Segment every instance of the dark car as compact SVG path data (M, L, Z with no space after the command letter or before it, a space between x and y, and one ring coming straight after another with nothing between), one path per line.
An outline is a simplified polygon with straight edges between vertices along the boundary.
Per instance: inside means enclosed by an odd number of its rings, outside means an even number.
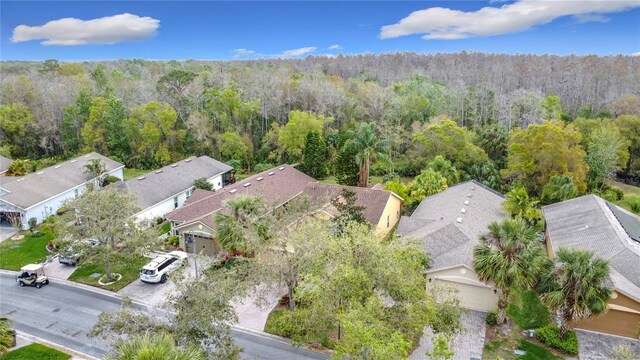
M80 254L74 251L73 246L67 246L64 250L59 252L59 256L58 257L59 263L71 266L76 266L78 263L80 258ZM96 246L100 244L100 240L93 238L88 238L83 240L92 246Z

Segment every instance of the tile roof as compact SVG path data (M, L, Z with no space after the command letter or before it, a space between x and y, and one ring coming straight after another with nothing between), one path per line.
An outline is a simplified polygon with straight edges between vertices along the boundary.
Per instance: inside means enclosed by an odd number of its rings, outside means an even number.
M106 170L109 172L125 166L100 154L93 152L20 177L4 177L0 178L0 187L10 192L0 196L0 200L3 200L24 210L44 201L67 191L83 184L92 178L91 174L86 173L84 167L87 162L92 159L101 159L105 164Z
M187 201L184 206L169 213L165 216L168 220L184 224L188 224L199 221L213 229L213 214L222 208L225 200L240 195L261 196L269 206L274 208L302 194L307 184L316 180L289 165L283 165L257 174L215 192L211 192L199 189L195 191Z
M130 192L137 194L138 204L141 210L146 209L193 187L194 181L201 178L210 178L233 170L232 167L207 156L188 158L129 180L115 184L118 189Z
M504 197L493 190L475 181L471 180L453 186L440 193L425 198L411 216L401 218L396 234L402 238L412 238L424 241L423 247L432 259L432 268L436 269L463 264L471 266L473 258L473 248L488 231L487 228L490 223L500 220L508 216L502 209Z
M595 195L587 195L581 197L546 206L542 208L550 241L554 252L561 248L577 248L590 250L597 256L609 261L611 271L610 280L615 288L640 301L640 243L634 240L631 236L640 225L640 217L614 205Z
M339 216L339 211L333 206L329 202L341 195L343 187L355 193L356 197L355 205L364 207L363 211L363 215L368 222L374 225L378 224L390 197L394 196L400 198L392 192L378 188L367 188L328 184L314 182L308 184L304 190L304 194L309 196L311 203L320 206L324 206L323 210L334 216Z
M9 167L13 161L13 160L0 155L0 173L2 173L8 170Z

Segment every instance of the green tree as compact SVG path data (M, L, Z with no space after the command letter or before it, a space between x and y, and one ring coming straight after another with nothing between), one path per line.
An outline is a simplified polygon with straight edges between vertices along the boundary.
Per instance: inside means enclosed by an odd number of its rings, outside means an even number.
M439 173L430 168L423 171L409 184L410 196L414 202L419 202L426 197L436 194L447 189L448 186L446 178Z
M305 146L303 152L303 158L300 170L304 172L308 175L316 179L321 180L327 177L328 169L328 153L326 144L320 133L314 132L309 132L306 137Z
M551 176L572 176L575 184L581 192L586 190L585 180L588 168L584 160L586 152L580 147L581 135L573 124L567 125L558 121L548 121L541 124L533 124L525 129L518 128L513 130L509 144L508 167L501 172L505 178L517 181L525 186L530 193L539 194L543 186L548 183Z
M125 123L126 117L124 106L119 99L98 97L92 100L89 109L89 115L81 131L82 140L84 145L83 152L95 151L105 155L114 155L120 158L126 158L129 151L129 145L128 130Z
M177 347L174 338L167 334L160 333L154 334L137 335L130 339L118 342L115 349L115 354L108 358L112 360L203 360L207 357L197 349L192 347L183 348Z
M546 205L571 199L576 197L579 195L579 191L573 182L573 179L569 176L555 176L550 178L550 180L548 184L544 186L540 202Z
M538 283L540 273L545 267L548 261L540 242L537 237L537 229L531 226L522 220L504 219L500 223L494 222L489 225L489 234L483 237L481 242L474 249L473 267L479 279L486 282L493 282L500 291L498 320L501 324L506 318L506 309L512 288L530 289Z
M149 225L136 219L134 215L140 211L135 196L130 193L117 191L113 186L98 190L90 186L79 196L65 202L63 207L76 211L68 211L57 218L63 242L86 238L96 238L100 243L96 246L90 246L82 242L73 243L74 249L82 252L84 258L93 263L104 266L107 281L114 279L111 269L114 264L128 263L134 258L142 256L151 247L158 242L155 232L146 230Z
M338 153L335 165L335 170L336 180L338 184L350 186L357 186L359 179L359 166L355 159L356 155L355 149L349 147L345 147L345 145L349 139L349 133L347 130L343 130L339 135L338 146Z
M107 174L105 163L100 159L90 159L84 166L84 172L91 175L94 179L94 183L99 187L103 187L103 181L102 177Z
M441 174L447 181L447 185L449 186L457 184L459 181L459 177L458 170L452 165L450 161L446 160L442 156L438 155L432 160L427 164L427 169L431 169Z
M245 254L254 252L257 247L269 239L270 233L269 222L264 216L267 212L267 206L261 198L249 196L237 196L225 201L223 209L214 215L214 223L216 227L216 239L224 249L231 253L238 251Z
M350 138L344 145L345 149L349 150L355 153L355 160L359 167L358 174L359 176L358 187L368 187L369 174L371 163L377 161L377 159L386 157L384 151L387 145L387 143L379 138L376 129L375 123L363 123L351 134Z
M178 153L185 136L185 130L175 130L176 126L177 116L173 108L168 104L163 104L154 101L149 103L140 105L132 110L128 122L128 126L132 133L131 142L134 164L136 167L147 168L151 168L161 165L168 165Z
M604 123L592 132L587 147L587 151L586 162L589 167L588 178L592 189L599 185L601 189L607 180L614 178L616 173L625 167L629 158L629 143L621 135L617 127L610 123Z
M214 190L213 189L213 184L212 184L205 178L199 178L194 181L194 186L196 189L200 189L210 191Z
M355 192L343 186L340 196L331 200L331 203L340 214L332 220L336 225L339 234L343 234L346 228L352 223L366 224L366 220L363 214L365 208L364 206L356 205L357 197Z
M576 322L607 311L607 304L611 296L611 291L604 285L609 277L609 266L607 261L599 258L595 258L591 251L579 249L571 250L561 247L557 252L557 258L555 266L551 267L544 277L542 282L544 292L540 300L556 312L557 316L556 320L562 336L566 335L568 321Z
M503 208L516 219L524 219L531 223L537 222L542 216L540 211L537 207L538 201L531 198L525 188L521 186L514 186L505 196L505 201L503 204Z
M467 168L463 177L464 180L475 180L481 183L486 186L498 191L502 188L502 178L499 171L491 160L487 160L487 161L474 164L471 167Z
M450 339L446 335L438 334L432 337L433 348L431 351L427 350L426 354L429 359L434 360L448 360L452 359L455 353L449 346Z
M325 125L333 121L333 118L318 114L294 110L289 113L289 119L286 125L280 128L277 141L278 149L278 157L282 159L287 159L290 161L300 161L302 157L306 137L309 132L316 132L322 134Z
M492 124L481 127L477 131L476 144L485 151L489 158L494 162L498 169L502 169L506 167L507 161L509 136L509 132L504 126L497 124Z
M0 139L0 143L9 145L11 155L15 158L23 157L28 158L37 158L39 153L38 145L39 137L38 125L31 112L28 107L20 103L15 103L10 105L0 105L0 130L4 136Z
M625 168L624 166L624 172L631 175L640 176L640 116L623 115L616 118L614 122L619 129L621 135L627 139L630 145L628 150L630 155Z
M405 203L410 203L409 194L409 190L408 186L398 179L394 179L385 183L385 190L391 191L402 198Z
M560 96L549 95L539 102L543 112L543 120L561 120L562 115L563 111L562 107L560 103Z
M238 90L231 88L218 89L209 87L204 90L204 109L213 123L213 129L218 132L224 132L228 131L240 133L247 136L253 136L254 122L260 109L260 100L254 100L247 102L243 101Z
M179 69L173 69L161 77L156 84L156 90L166 98L176 110L179 117L183 122L188 117L187 110L188 99L186 98L185 93L190 84L194 81L198 74L192 72Z
M241 161L243 165L248 165L252 155L252 145L249 140L234 132L225 132L219 136L219 150L224 159L233 159Z
M11 164L7 170L7 175L12 176L23 176L27 174L32 172L33 167L30 160L24 159L15 159Z
M82 139L81 132L84 125L88 120L90 115L91 98L87 91L81 91L76 100L75 105L71 105L64 108L64 113L61 124L61 136L64 148L68 153L73 154L78 152L82 143Z
M107 74L105 64L98 64L91 72L91 77L93 80L97 89L98 95L108 97L112 95L114 90L111 85Z

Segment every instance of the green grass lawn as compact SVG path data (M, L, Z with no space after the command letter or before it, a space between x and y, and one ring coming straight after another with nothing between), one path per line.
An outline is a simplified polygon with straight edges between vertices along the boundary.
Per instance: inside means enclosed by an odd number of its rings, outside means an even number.
M551 360L562 359L562 357L558 357L548 350L538 345L521 338L520 337L520 331L516 326L511 333L500 339L485 344L482 357L484 359L495 359L499 358L505 360ZM525 355L516 355L514 351L516 349L522 350L526 352Z
M557 356L552 353L546 349L528 341L520 338L520 343L517 349L525 351L525 355L517 356L517 359L528 360L553 360L562 359L562 357Z
M620 182L614 181L608 183L613 187L617 188L623 191L626 197L627 196L640 196L640 187L638 187Z
M265 326L264 331L268 333L285 337L290 336L277 324L277 320L286 314L286 310L272 310L269 314Z
M549 324L550 318L549 310L541 303L538 295L532 291L514 291L509 307L507 309L507 313L512 320L522 329L533 329L542 327Z
M157 233L158 235L162 235L168 233L171 229L171 223L168 221L167 221L162 224L162 225L157 227Z
M0 360L36 360L34 359L43 360L63 360L70 359L71 355L61 352L57 350L37 343L31 344L9 352L4 355L0 356Z
M143 170L139 169L127 168L125 167L123 170L123 176L125 181L134 178L138 177L151 171L153 170Z
M0 243L0 268L10 270L18 270L24 265L32 263L39 263L46 259L49 254L45 248L48 243L55 238L51 233L44 233L39 237L35 237L29 232L21 232L26 237L21 240L6 240Z
M98 284L99 277L95 278L91 278L90 275L97 273L104 274L104 266L90 263L84 263L80 262L80 264L74 273L70 276L69 280L97 287L116 292L132 282L139 279L139 274L140 270L145 264L149 262L149 258L141 257L133 261L123 262L113 262L115 263L112 267L112 273L118 273L122 275L122 279L114 284L103 286Z

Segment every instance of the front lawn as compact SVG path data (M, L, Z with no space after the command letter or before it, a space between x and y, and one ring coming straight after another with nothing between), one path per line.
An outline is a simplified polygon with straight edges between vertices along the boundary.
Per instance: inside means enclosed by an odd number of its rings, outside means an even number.
M151 260L142 256L133 261L125 262L118 262L112 265L112 273L118 273L122 275L122 279L114 284L103 286L99 285L98 281L100 277L91 277L92 274L104 274L104 266L90 263L84 263L80 262L79 266L69 278L69 280L97 287L116 292L132 282L139 279L139 272L144 265Z
M1 356L0 357L1 360L32 360L36 359L41 360L66 360L71 358L71 355L61 352L57 350L37 343L31 344L9 352Z
M553 360L562 359L562 357L557 356L552 353L546 349L528 341L520 338L520 345L516 348L525 352L525 355L521 355L517 357L517 359L528 360Z
M507 309L507 313L512 320L522 329L534 329L543 327L550 323L550 311L541 302L538 294L533 291L515 291L512 296L510 303Z
M164 223L157 227L157 234L159 235L163 235L167 233L171 230L171 223L168 221L164 222Z
M123 177L125 181L128 180L141 176L151 171L152 170L144 170L140 169L126 168L126 166L123 170Z
M24 265L32 263L39 263L45 260L49 254L45 248L48 243L54 239L53 233L48 232L42 233L40 237L36 237L30 232L21 232L25 237L20 240L12 240L8 239L0 243L0 268L4 269L17 271Z
M512 332L504 337L485 344L482 359L493 359L514 360L519 359L528 360L551 360L562 359L562 357L556 356L550 351L536 344L521 338L519 329L514 328ZM526 351L524 355L515 355L515 349Z

